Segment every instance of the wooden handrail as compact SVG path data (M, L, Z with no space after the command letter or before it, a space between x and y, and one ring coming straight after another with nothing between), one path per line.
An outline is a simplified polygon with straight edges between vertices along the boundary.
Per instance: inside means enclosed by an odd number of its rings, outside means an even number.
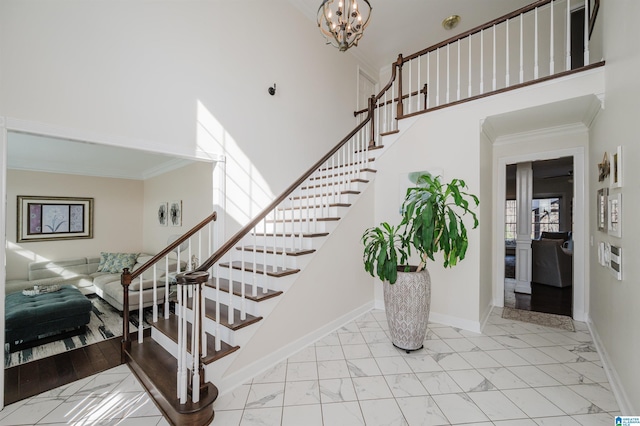
M322 165L328 160L359 131L372 119L373 113L373 108L368 108L369 113L367 117L359 124L331 150L311 167L279 196L273 201L259 214L227 241L203 263L195 271L207 271L229 251L263 219L293 192ZM392 63L392 71L391 76L388 82L384 87L373 99L374 105L392 85L396 77L396 68L397 62Z
M182 236L146 262L139 268L134 271L130 274L132 280L139 276L156 263L170 253L174 251L177 247L211 222L217 220L217 212L214 212Z
M407 99L411 96L415 96L421 94L425 94L427 90L425 86L421 89L416 91L411 92L410 94L406 94L402 96L403 100ZM374 106L374 108L379 108L392 103L398 101L398 97L394 97L394 98L385 102L379 103ZM368 112L368 108L357 111L354 111L354 116L357 116L364 113Z
M364 120L332 149L301 176L252 220L227 241L208 259L195 270L198 271L207 271L231 249L246 235L263 219L274 209L292 193L323 164L368 123L371 118L370 116Z
M538 1L507 14L462 33L445 40L432 46L403 58L404 63L424 55L439 48L489 28L499 24L517 16L525 13L552 2L553 0L540 0Z

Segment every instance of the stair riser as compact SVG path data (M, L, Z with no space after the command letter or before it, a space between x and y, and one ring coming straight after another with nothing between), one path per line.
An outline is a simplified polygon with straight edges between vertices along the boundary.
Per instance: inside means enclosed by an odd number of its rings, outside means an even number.
M285 233L289 234L292 233L296 234L303 233L319 233L332 232L337 225L338 221L334 220L329 221L311 220L310 221L298 222L280 222L267 224L267 233ZM282 240L282 236L278 239ZM280 242L278 245L282 245Z
M242 250L237 250L234 254L234 260L240 260L244 259L245 262L274 265L291 269L300 269L306 266L310 259L310 255L290 256L279 254L265 253Z
M322 182L311 182L311 183L303 185L302 191L302 195L307 195L308 192L315 194L323 194L327 192L327 188L326 183ZM349 182L346 187L343 185L338 188L342 191L345 190L350 190L362 192L366 186L366 182ZM331 186L328 187L331 188Z
M245 271L244 275L245 283L252 284L254 279L259 287L261 287L277 291L287 291L295 280L297 274L294 274L280 277L266 276L262 274L255 274ZM241 270L231 269L231 278L235 281L241 282L243 275ZM229 268L220 268L220 276L226 279L229 279Z
M321 199L325 204L328 199L330 203L343 204L352 204L356 198L356 194L340 194L336 195L332 194L328 194L325 190L321 195L315 197L305 198L298 198L285 201L282 205L282 207L287 208L297 208L302 207L306 208L308 202L311 206L316 205L320 205Z
M351 168L347 170L346 175L342 169L338 172L339 174L332 173L326 174L326 173L314 176L309 180L316 183L321 182L323 183L330 182L337 184L348 182L355 178L371 180L373 172L368 171L364 171L361 167L355 169Z
M311 205L310 207L304 206L279 211L278 220L302 219L305 220L311 218L321 218L342 217L348 211L348 207L332 207L325 205Z
M269 247L273 247L275 243L278 247L282 247L302 249L312 249L316 250L321 247L327 237L321 237L307 238L305 237L301 238L297 235L293 237L289 235L286 237L278 236L275 240L272 235L267 237L261 236L256 236L255 240L253 239L248 240L247 244L258 246L262 246L266 245Z
M245 299L245 305L246 313L255 316L264 316L271 312L275 306L279 301L278 297L273 297L275 298L268 299L258 302L247 299ZM227 305L232 304L236 309L241 310L242 304L242 297L234 294L231 295L231 302L229 293L220 291L220 303ZM216 301L216 289L207 287L205 290L205 296L210 300ZM251 291L246 294L250 295Z

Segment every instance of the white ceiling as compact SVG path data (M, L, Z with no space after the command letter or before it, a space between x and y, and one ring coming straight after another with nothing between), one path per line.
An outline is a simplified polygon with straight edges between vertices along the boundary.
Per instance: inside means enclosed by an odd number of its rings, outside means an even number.
M400 53L406 56L426 48L532 3L534 0L369 0L372 7L371 19L357 47L353 47L348 50L376 71L395 61ZM288 0L300 10L316 25L318 9L322 0ZM446 31L441 24L444 19L453 14L461 15L461 22L454 30ZM318 29L318 37L321 43L324 38ZM327 45L327 49L336 49Z
M8 146L7 165L9 169L25 170L130 179L144 180L192 163L192 161L164 155L126 148L68 140L23 133L9 132L8 137Z

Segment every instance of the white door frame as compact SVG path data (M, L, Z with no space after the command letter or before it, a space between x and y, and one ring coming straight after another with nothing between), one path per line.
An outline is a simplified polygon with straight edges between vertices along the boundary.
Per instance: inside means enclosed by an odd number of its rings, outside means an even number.
M494 306L504 307L504 259L505 255L504 238L505 211L504 204L506 197L506 165L523 162L545 160L563 157L572 157L574 164L574 196L575 202L573 210L573 237L574 241L573 262L573 319L580 321L587 321L589 295L587 281L588 277L586 257L588 229L588 198L586 192L585 159L585 147L575 147L565 149L502 157L497 158L497 168L494 173L496 181L496 190L494 222L494 275Z

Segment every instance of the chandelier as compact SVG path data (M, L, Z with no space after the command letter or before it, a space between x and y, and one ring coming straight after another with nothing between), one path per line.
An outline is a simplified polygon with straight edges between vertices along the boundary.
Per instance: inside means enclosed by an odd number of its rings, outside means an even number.
M359 7L358 0L324 0L318 10L317 22L320 30L327 40L327 44L331 44L336 47L341 51L345 51L352 46L357 44L368 24L372 8L368 0L361 0L364 4L364 11Z

